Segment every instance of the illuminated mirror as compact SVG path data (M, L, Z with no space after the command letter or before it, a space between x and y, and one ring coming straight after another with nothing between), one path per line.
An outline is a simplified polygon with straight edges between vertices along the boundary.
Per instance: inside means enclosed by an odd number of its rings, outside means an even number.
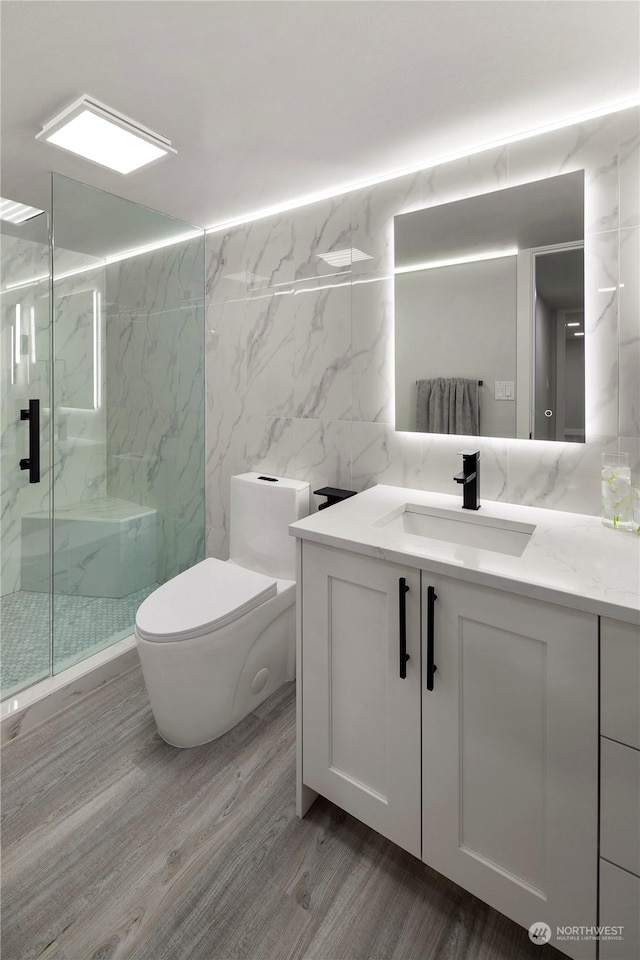
M395 388L396 430L408 431L584 442L584 172L581 171L395 216Z

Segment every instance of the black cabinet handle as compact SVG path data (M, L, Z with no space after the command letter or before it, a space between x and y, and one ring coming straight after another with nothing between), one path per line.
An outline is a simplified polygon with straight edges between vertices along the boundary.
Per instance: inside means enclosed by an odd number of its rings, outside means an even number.
M428 607L427 628L427 690L433 691L434 687L434 677L437 667L434 663L434 610L437 597L434 586L429 586L427 592Z
M399 668L399 675L401 679L406 679L406 663L410 658L406 651L406 593L410 590L406 582L406 578L402 577L399 580L399 636L400 642L399 653L400 657Z
M29 469L29 483L40 483L40 401L37 399L30 399L28 408L20 410L21 420L29 420L29 457L21 459L19 465L21 470Z

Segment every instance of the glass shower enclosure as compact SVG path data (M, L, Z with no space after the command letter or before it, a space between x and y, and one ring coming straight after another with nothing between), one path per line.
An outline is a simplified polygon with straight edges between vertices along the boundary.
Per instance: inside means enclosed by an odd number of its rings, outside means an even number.
M4 227L0 238L2 349L0 393L2 400L1 578L0 589L2 699L71 666L132 633L137 607L158 585L202 559L204 547L204 232L167 216L53 174L51 211L17 227Z

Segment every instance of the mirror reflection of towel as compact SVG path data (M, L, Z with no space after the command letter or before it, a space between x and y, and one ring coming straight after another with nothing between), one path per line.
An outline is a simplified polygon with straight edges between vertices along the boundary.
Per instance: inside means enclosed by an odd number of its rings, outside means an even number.
M438 378L417 381L416 430L421 432L475 436L480 434L479 384L477 379L451 378Z

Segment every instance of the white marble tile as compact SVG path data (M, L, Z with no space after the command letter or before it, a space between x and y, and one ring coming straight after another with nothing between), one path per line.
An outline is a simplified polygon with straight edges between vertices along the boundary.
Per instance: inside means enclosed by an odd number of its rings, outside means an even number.
M393 270L393 218L397 215L419 209L422 205L422 173L418 172L404 176L370 187L355 191L350 194L353 248L367 255L367 259L353 261L352 267L353 277L365 274L391 275Z
M347 422L301 419L250 417L247 423L247 438L246 455L247 469L275 474L309 482L311 491L327 485L351 489L351 424ZM317 509L318 498L311 496L312 510Z
M254 282L246 274L246 247L249 228L235 228L225 240L220 256L224 275L218 276L212 289L206 324L206 406L205 429L206 461L206 509L207 555L224 559L228 558L229 518L229 481L231 474L245 470L245 405L247 390L245 321L247 308L247 290ZM207 247L218 244L219 234L207 236Z
M96 322L101 322L101 318L95 315L100 291L95 289L79 290L63 294L56 284L54 303L55 352L57 361L56 403L62 406L93 411L95 400L94 379L98 372L94 368Z
M137 507L115 498L99 497L56 511L53 522L54 582L55 593L83 597L103 597L122 598L156 582L156 510L147 507L143 512ZM47 516L23 518L22 590L45 592L50 591L49 546L51 525Z
M2 276L1 280L3 288L10 284L19 283L39 277L48 277L50 268L49 259L49 249L46 239L46 224L42 223L41 241L11 236L3 233L0 237L0 254L2 265ZM38 293L47 294L46 279L38 289Z
M616 436L618 429L618 385L619 373L618 348L618 231L588 236L585 241L585 418L587 441L596 436Z
M204 551L204 409L205 405L204 274L204 238L198 238L109 266L107 278L107 333L106 344L108 432L108 491L112 495L158 508L157 541L158 579L174 575L192 563L195 555ZM196 521L201 533L193 532ZM186 527L190 535L180 535Z
M178 345L176 371L176 389L175 400L178 413L191 412L203 413L205 394L205 315L202 301L196 306L182 306L178 309L176 319L176 341Z
M351 358L351 310L350 285L337 288L323 288L320 284L315 288L297 288L293 297L294 317L294 415L298 418L310 418L326 420L350 419L352 407Z
M244 424L247 381L245 322L249 292L256 284L265 285L269 279L256 279L248 270L248 241L251 225L245 225L224 233L207 234L208 265L207 270L207 292L208 300L205 341L206 361L205 439L206 455L206 511L207 555L226 559L228 554L229 520L229 479L232 473L244 470Z
M636 226L640 224L640 107L635 107L620 113L619 118L620 153L619 167L620 187L620 227Z
M354 278L351 291L352 363L352 419L362 421L394 424L395 420L394 399L393 339L394 335L393 305L394 287L392 277L362 275Z
M619 437L618 453L626 453L629 455L632 475L632 486L640 488L640 438L636 437Z
M620 269L619 306L619 385L620 407L619 434L627 437L636 436L640 437L640 281L639 276L640 254L640 227L620 231Z
M510 145L508 154L509 186L585 169L585 234L615 229L618 225L619 194L618 189L618 125L616 116L612 115L526 139Z
M247 273L245 253L249 226L245 225L226 231L206 234L205 306L208 313L212 304L245 297L247 286L251 284L251 276Z
M252 469L251 463L247 460L247 421L242 418L232 425L223 425L220 436L225 438L220 448L210 449L207 464L206 507L206 521L207 555L223 559L228 558L230 523L229 511L230 497L230 480L232 476Z
M205 421L207 530L214 529L228 533L228 484L230 475L244 468L244 440L246 384L246 344L244 336L245 302L212 303L209 307L207 322L206 357L206 414ZM221 556L217 549L210 555Z
M602 454L617 452L617 437L598 437L585 444L573 444L538 441L514 440L508 441L508 471L507 500L512 503L536 506L576 513L599 515L601 504L601 476Z
M422 469L422 438L419 434L398 433L389 424L354 422L352 426L353 434L352 481L354 490L360 491L378 483L422 488L425 484Z
M294 355L295 347L296 305L292 294L277 295L271 290L268 295L246 300L242 337L244 345L244 378L246 383L245 410L248 414L258 414L276 416L292 416L295 410L295 366Z
M322 279L326 282L338 282L349 269L349 265L332 264L323 259L323 255L343 252L346 259L351 247L351 209L350 194L345 195L305 206L286 214L290 227L295 267L295 280L297 285L304 286L304 281L313 278Z
M489 149L473 155L435 166L424 171L422 175L422 206L426 207L456 201L467 197L479 195L508 187L508 147Z
M480 451L480 498L490 500L507 500L507 490L508 440L477 437L440 436L432 434L422 434L422 487L438 492L459 495L462 500L462 488L455 483L453 476L462 470L460 451L471 449Z
M53 477L56 510L77 502L105 496L107 484L107 424L105 387L108 369L105 336L106 312L105 308L107 275L104 267L88 273L55 281L53 292L54 353L53 378Z
M225 560L229 558L230 533L228 529L212 525L207 525L206 532L205 556Z
M63 442L54 443L53 473L52 477L55 494L55 508L58 509L69 504L105 495L107 477L105 447L104 443L83 442L76 438Z
M255 221L242 228L238 236L240 240L244 240L240 254L233 256L233 274L237 267L246 272L245 282L248 289L254 290L262 287L277 288L277 284L288 283L294 279L296 260L295 235L292 229L291 215L284 214Z

